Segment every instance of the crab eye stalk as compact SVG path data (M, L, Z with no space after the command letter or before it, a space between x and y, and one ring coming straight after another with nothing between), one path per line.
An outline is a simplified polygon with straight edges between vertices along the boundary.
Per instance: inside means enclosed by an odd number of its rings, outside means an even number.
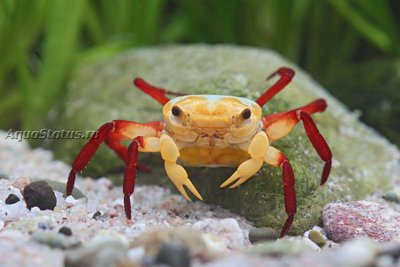
M243 110L242 113L242 118L245 119L249 119L251 116L251 110L247 108Z
M173 106L172 110L171 108L171 113L175 116L179 116L181 113L181 109L177 106Z

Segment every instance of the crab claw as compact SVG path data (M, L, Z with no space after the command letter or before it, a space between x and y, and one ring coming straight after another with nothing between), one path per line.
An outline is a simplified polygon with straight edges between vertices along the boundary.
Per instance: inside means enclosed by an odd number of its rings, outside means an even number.
M228 185L234 182L236 183L232 184L229 188L234 188L240 185L246 181L254 175L261 167L263 163L263 159L249 159L241 164L238 168L225 182L220 185L220 188L226 187Z
M187 201L192 201L185 190L184 186L192 192L198 199L203 201L203 198L189 179L187 173L183 167L172 162L165 162L165 169L167 173L167 174L178 190L184 197Z
M248 152L251 158L240 164L238 168L225 182L220 185L220 189L236 181L233 185L228 188L234 188L240 185L256 174L256 173L262 166L264 160L264 156L268 150L269 144L268 139L265 132L259 132L252 140L249 146Z

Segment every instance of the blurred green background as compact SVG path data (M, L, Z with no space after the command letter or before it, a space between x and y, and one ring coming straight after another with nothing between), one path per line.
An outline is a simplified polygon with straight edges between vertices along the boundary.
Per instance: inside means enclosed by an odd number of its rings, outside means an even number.
M0 129L39 129L55 118L55 106L61 103L66 90L65 85L72 70L79 64L106 58L130 48L175 43L225 43L273 49L302 67L352 109L361 110L361 118L395 143L400 144L400 22L400 1L378 0L219 0L13 0L0 0Z

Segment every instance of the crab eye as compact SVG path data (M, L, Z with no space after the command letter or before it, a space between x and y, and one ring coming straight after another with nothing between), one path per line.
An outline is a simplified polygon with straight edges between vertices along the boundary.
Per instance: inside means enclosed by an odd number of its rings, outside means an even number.
M173 106L172 111L171 109L171 113L175 116L179 116L181 113L181 109L177 106Z
M245 119L249 119L251 116L251 110L247 108L243 110L242 113L242 118Z

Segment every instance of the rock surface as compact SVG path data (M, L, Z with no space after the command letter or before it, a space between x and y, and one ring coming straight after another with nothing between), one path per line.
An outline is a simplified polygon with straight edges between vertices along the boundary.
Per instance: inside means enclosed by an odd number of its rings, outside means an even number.
M303 105L317 98L325 98L328 103L328 111L313 116L332 149L334 157L332 173L326 186L319 188L319 181L323 164L308 141L302 125L297 126L289 135L273 144L291 160L295 172L298 210L290 233L295 234L320 223L323 206L333 200L346 200L363 197L374 190L387 188L399 174L399 153L397 149L357 120L357 115L351 113L305 73L292 64L271 51L227 46L193 45L195 46L176 46L134 50L122 54L112 59L80 67L72 77L64 109L57 122L59 128L87 131L95 130L104 123L116 119L123 119L144 122L161 119L161 105L134 87L131 82L134 77L141 77L153 84L172 90L190 94L197 93L234 95L255 99L276 80L266 82L265 78L279 67L288 66L296 69L297 73L291 84L264 107L264 114L283 111ZM234 169L228 168L187 168L189 176L207 202L215 203L241 214L259 226L268 226L280 231L286 217L283 200L281 170L264 164L260 172L237 189L219 189L219 185L233 173ZM113 152L103 146L91 161L84 175L106 175L125 168ZM143 153L140 160L153 170L151 174L139 174L138 182L154 182L173 187L166 177L157 153L153 158L148 154ZM70 163L87 140L64 140L56 141L53 147L58 157ZM119 173L117 180L121 180L123 175Z
M400 238L400 213L386 206L377 203L366 201L354 201L356 202L338 203L333 203L329 204L324 208L323 215L323 219L324 229L330 239L336 242L341 242L359 237L368 237L381 242L385 242Z

